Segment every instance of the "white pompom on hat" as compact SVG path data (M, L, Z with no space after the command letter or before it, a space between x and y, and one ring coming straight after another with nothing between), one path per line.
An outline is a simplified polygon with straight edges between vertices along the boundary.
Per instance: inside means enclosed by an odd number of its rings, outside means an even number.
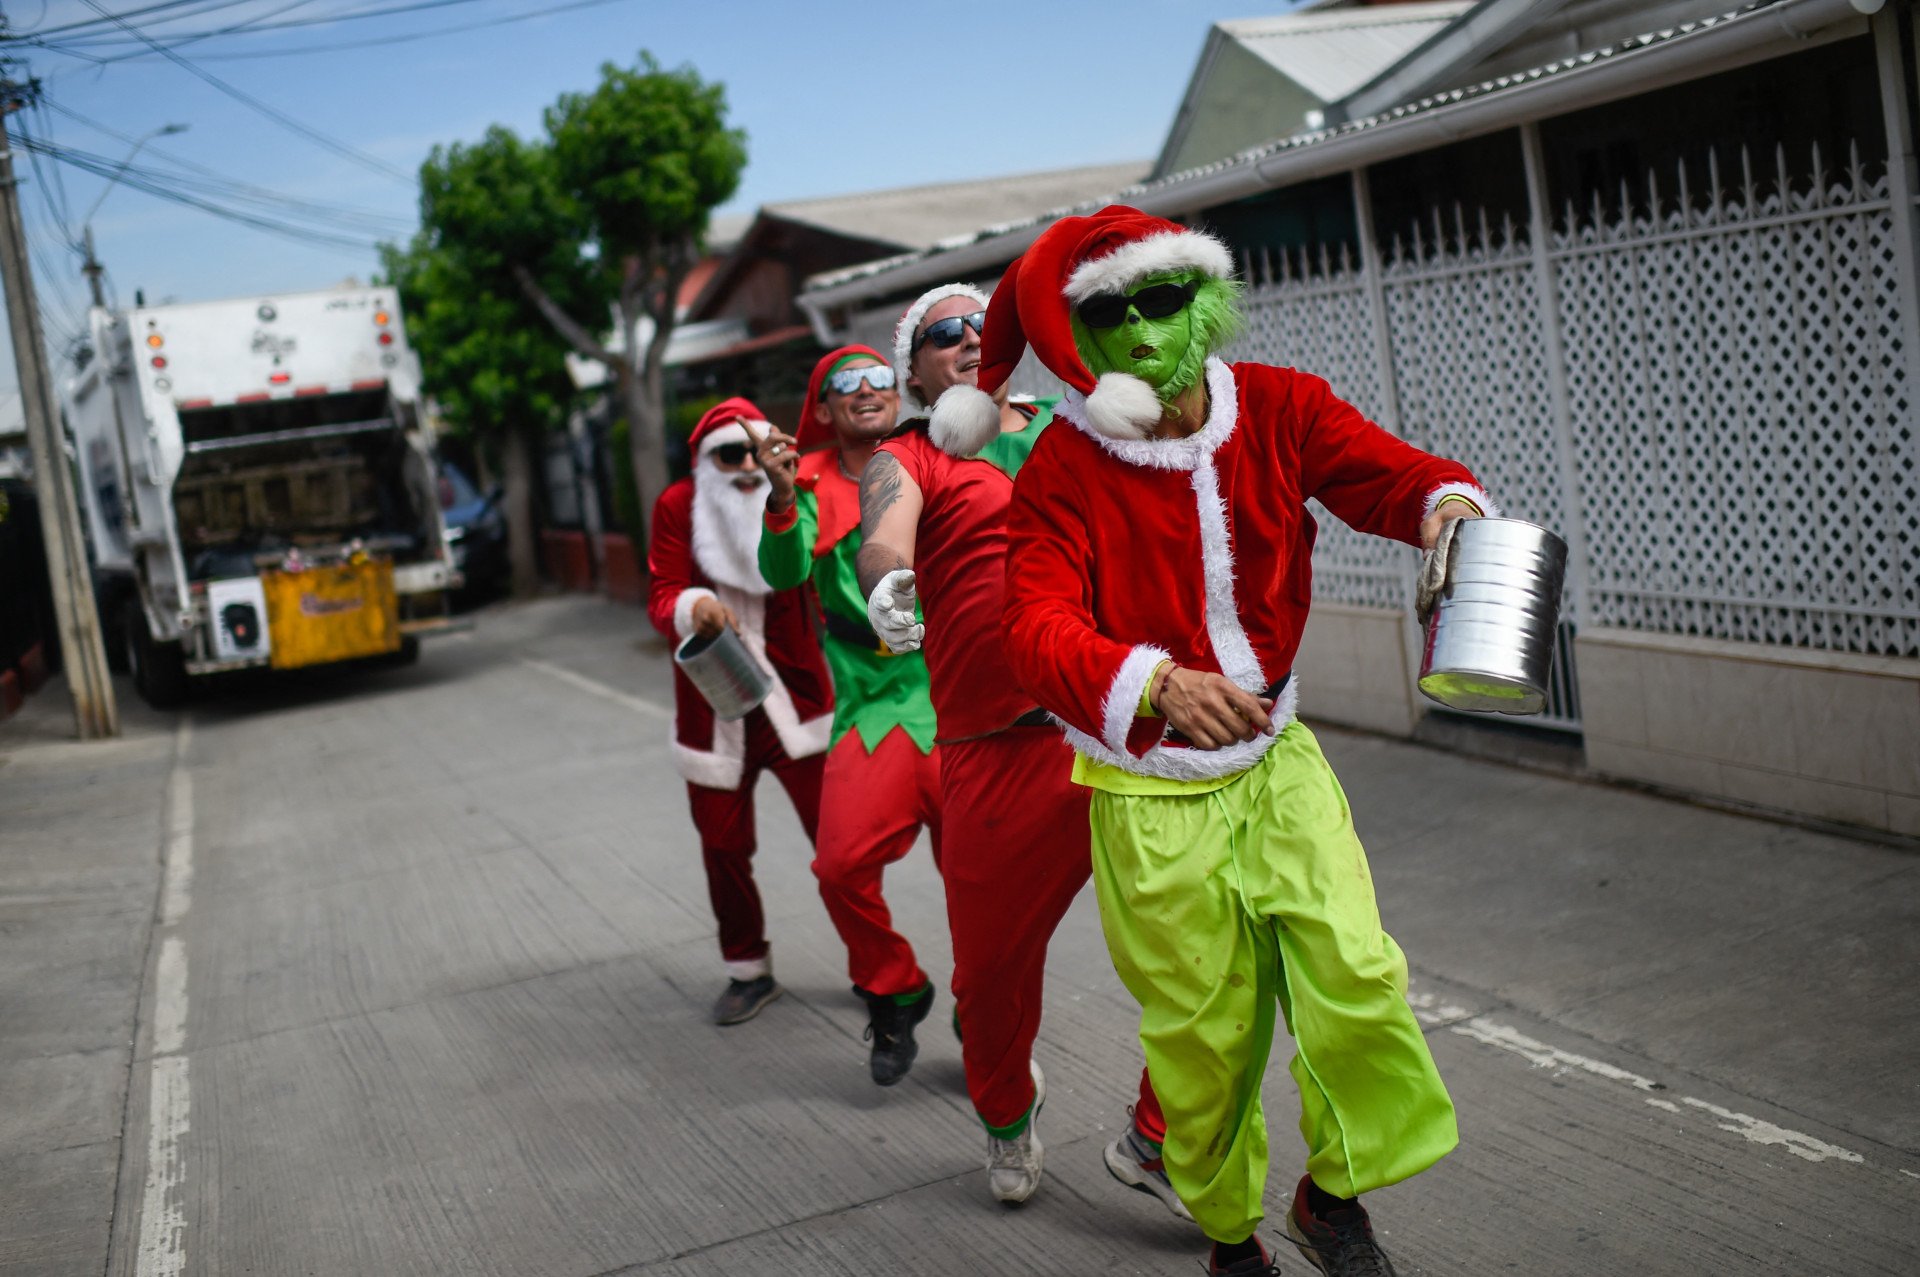
M1090 216L1064 218L1049 228L1005 272L988 307L977 386L950 387L935 405L931 422L936 443L943 429L962 437L978 432L991 407L993 429L998 429L998 410L991 396L1010 377L1030 343L1041 362L1067 385L1085 395L1088 424L1112 438L1142 438L1156 425L1164 409L1151 385L1127 373L1108 373L1096 379L1080 357L1072 335L1072 306L1098 293L1125 292L1150 275L1193 270L1214 278L1231 277L1233 256L1219 239L1126 206L1112 205Z

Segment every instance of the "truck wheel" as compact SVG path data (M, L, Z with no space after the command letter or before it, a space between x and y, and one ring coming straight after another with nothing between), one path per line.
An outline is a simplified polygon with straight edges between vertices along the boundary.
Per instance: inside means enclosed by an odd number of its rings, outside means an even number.
M185 701L189 685L181 644L155 641L148 630L144 615L138 607L130 607L125 610L125 649L136 689L148 704L157 709L174 709Z
M417 663L420 653L420 639L416 636L409 635L403 637L398 649L379 658L380 664L385 667L394 668L410 666Z

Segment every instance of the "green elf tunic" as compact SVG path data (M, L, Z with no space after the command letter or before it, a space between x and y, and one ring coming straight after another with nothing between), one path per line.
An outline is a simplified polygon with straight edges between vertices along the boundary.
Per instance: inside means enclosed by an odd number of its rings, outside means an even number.
M937 719L929 697L927 667L920 652L894 653L884 647L871 630L856 573L856 558L861 542L857 483L841 470L838 449L829 448L801 459L795 505L783 513L767 513L759 550L760 570L774 590L793 588L811 579L821 608L828 641L823 645L836 688L832 746L854 729L869 755L896 726L906 733L923 755L932 752Z

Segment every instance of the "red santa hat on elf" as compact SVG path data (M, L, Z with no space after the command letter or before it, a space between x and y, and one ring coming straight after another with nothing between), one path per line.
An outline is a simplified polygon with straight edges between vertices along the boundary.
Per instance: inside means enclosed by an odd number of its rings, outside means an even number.
M971 456L999 431L999 409L992 397L1013 372L1030 343L1041 362L1071 388L1085 395L1088 424L1113 438L1141 438L1161 418L1162 406L1151 385L1129 374L1114 372L1095 378L1082 361L1073 339L1071 317L1074 306L1101 293L1129 292L1146 276L1193 270L1218 279L1233 274L1233 256L1217 238L1126 206L1111 205L1092 215L1064 218L1049 228L1005 272L988 307L977 386L956 385L943 392L933 411L931 428L937 443L943 436L954 443L945 450Z
M820 423L816 418L815 410L824 399L826 378L844 365L866 359L870 359L884 366L889 361L881 352L865 345L852 344L835 349L822 356L813 369L794 435L799 449L806 452L837 441L833 425Z
M727 443L739 443L753 446L753 441L741 421L752 423L756 435L764 437L771 428L764 413L744 397L733 397L721 401L702 415L689 437L689 447L693 457L698 458L711 448Z

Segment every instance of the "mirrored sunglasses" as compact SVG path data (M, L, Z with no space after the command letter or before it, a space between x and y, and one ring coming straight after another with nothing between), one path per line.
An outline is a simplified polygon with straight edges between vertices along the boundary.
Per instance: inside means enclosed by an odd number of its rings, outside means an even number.
M863 380L875 392L883 392L893 389L895 382L895 375L892 368L883 364L838 369L826 378L826 389L843 396L849 396L857 393Z
M948 317L928 326L915 340L910 350L910 357L925 345L930 344L939 349L951 349L962 342L964 328L970 328L977 334L983 331L986 313L982 310L965 315Z
M1196 280L1185 284L1167 283L1152 285L1130 295L1118 293L1102 293L1088 298L1078 305L1077 314L1090 330L1117 327L1126 321L1130 309L1137 309L1144 319L1159 319L1173 315L1188 305L1196 294L1202 281Z

